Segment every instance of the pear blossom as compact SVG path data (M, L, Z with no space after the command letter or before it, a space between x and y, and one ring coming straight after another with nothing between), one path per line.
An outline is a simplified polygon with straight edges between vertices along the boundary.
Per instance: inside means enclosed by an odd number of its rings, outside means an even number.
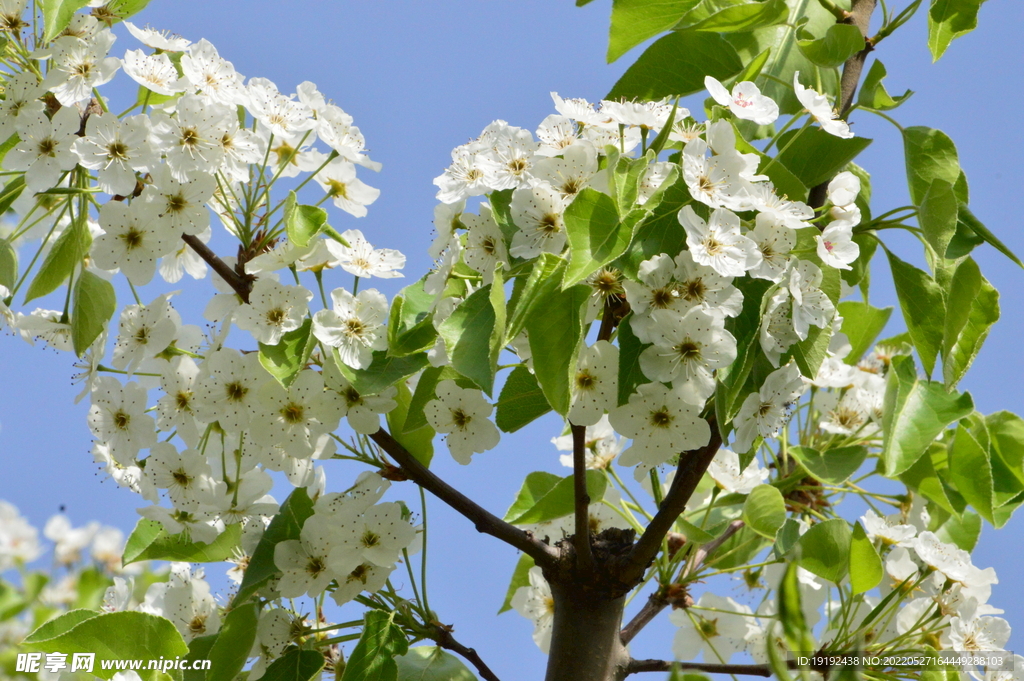
M152 446L151 451L145 462L144 476L157 488L166 490L176 509L193 512L197 511L201 503L207 501L214 491L215 481L205 455L195 450L185 450L179 453L172 444L162 442Z
M17 562L29 563L34 560L40 555L41 551L38 541L38 530L33 526L21 515L16 507L6 501L0 500L0 571L10 569Z
M351 162L341 158L331 161L313 177L333 201L335 206L356 217L363 217L368 213L366 206L374 203L381 193L378 189L368 186L356 177L355 167Z
M24 340L33 345L33 339L41 339L51 348L62 351L72 351L73 347L70 324L60 311L38 308L28 315L16 312L14 326Z
M792 200L785 196L780 196L773 185L769 182L750 184L746 189L747 196L752 208L780 223L791 229L799 229L811 226L810 220L814 217L814 210L804 202Z
M5 85L5 98L0 104L0 139L7 140L15 132L16 125L22 117L30 118L35 114L43 114L44 105L40 98L45 93L45 89L40 83L36 75L30 71L24 71L7 75Z
M317 339L338 350L341 362L355 369L364 369L370 365L373 351L387 349L387 333L388 305L385 296L375 289L362 290L356 296L342 288L336 288L331 294L333 309L319 311L313 315L312 332Z
M88 40L60 40L55 42L49 69L42 85L52 93L62 106L73 108L75 104L90 97L93 89L108 82L113 78L121 63L117 58L106 56L116 38L109 29L104 29Z
M307 594L314 597L323 592L332 580L351 571L359 563L356 554L345 547L355 540L355 527L338 524L331 515L315 514L305 521L300 532L300 539L281 541L275 546L274 563L283 572L277 587L283 597L294 598Z
M797 240L793 230L786 226L769 213L759 212L755 220L755 228L748 233L748 237L756 244L761 256L761 262L755 267L750 270L750 276L771 281L778 283L782 280L789 265L790 257L789 253L796 245Z
M128 204L111 200L100 208L99 220L104 231L94 242L91 255L96 265L104 269L120 269L132 284L139 286L149 283L155 274L157 259L172 253L181 242L179 233L174 232L167 223L159 219L155 205L139 201Z
M715 389L714 371L730 364L736 357L736 339L724 327L724 318L710 315L699 308L692 308L683 316L668 310L656 310L651 315L652 320L651 337L653 344L641 353L639 360L641 370L648 379L661 382L672 382L677 393L690 404L702 406Z
M731 598L718 596L706 591L691 608L673 609L669 616L670 621L679 628L673 640L673 655L680 660L692 660L702 653L705 661L727 663L732 656L745 648L747 639L755 626L750 607L738 603ZM700 608L709 608L715 610L705 615L700 612Z
M312 292L301 286L286 286L267 278L261 278L256 281L249 295L249 302L243 305L235 312L234 319L235 323L240 329L250 332L256 341L269 345L276 345L285 333L297 329L302 323L308 309L308 304L312 297Z
M841 221L837 221L830 224L822 233L815 236L817 244L817 254L824 263L838 269L851 269L851 263L855 261L859 255L860 251L859 245L852 240L852 228Z
M98 184L101 190L112 195L130 196L136 189L137 182L136 171L146 172L156 167L160 162L160 155L150 143L151 126L149 117L142 115L132 116L119 121L112 113L91 114L86 123L86 135L74 142L73 148L82 166L98 171Z
M361 593L365 592L369 594L375 593L385 586L390 575L395 570L393 566L382 566L367 562L361 564L355 568L346 576L337 578L338 586L331 594L336 604L342 605L352 600Z
M539 145L535 153L540 156L551 157L561 154L574 146L580 141L576 124L569 117L551 113L538 126L536 133Z
M570 422L580 426L592 426L599 422L606 411L617 406L619 349L607 341L601 340L581 351L571 386L571 406L567 415Z
M427 403L423 409L429 423L435 431L446 435L445 439L449 450L455 460L461 464L468 465L474 453L481 453L496 446L500 438L497 428L489 418L494 406L487 402L479 390L458 387L454 381L447 379L439 382L435 390L436 399Z
M734 443L734 449L739 452L748 452L758 434L765 438L775 436L789 419L791 405L807 390L798 367L792 362L769 374L758 392L752 393L745 398L735 419L736 437Z
M194 89L217 102L228 105L246 105L248 101L248 94L242 82L242 76L236 72L232 64L220 57L215 47L204 38L197 42L188 46L180 61L183 74Z
M569 201L584 188L588 186L601 190L606 183L599 171L596 149L593 144L585 141L580 141L572 146L563 150L561 157L543 158L535 163L532 170L533 177L548 184Z
M5 169L25 171L25 188L31 192L45 191L57 185L63 171L69 171L77 165L79 158L74 152L74 145L82 120L75 106L66 106L58 110L50 120L40 111L28 111L19 116L15 125L20 141L4 158Z
M587 469L604 469L624 449L624 439L618 436L609 421L606 413L593 425L587 426L585 432L585 464ZM568 433L551 439L557 450L571 452L560 456L561 465L571 468L574 466L572 453L574 448L573 435Z
M510 126L504 121L496 121L485 128L481 137L488 139L488 148L481 155L480 166L488 177L488 184L492 190L502 190L524 186L530 177L537 145L529 131L514 126Z
M339 107L332 104L326 104L319 110L315 129L321 140L339 154L341 158L374 171L380 171L382 167L380 163L370 160L365 154L365 139L357 126L353 125L353 118Z
M674 279L680 267L668 254L659 254L639 264L638 273L639 283L628 279L621 282L632 309L630 325L637 338L646 344L652 342L653 319L652 315L655 310L671 310L683 315L691 306L689 301L680 294L679 283ZM693 262L691 254L688 261Z
M215 173L221 165L225 151L220 142L235 116L231 107L215 102L204 96L187 94L177 101L175 118L154 114L152 138L154 145L165 153L167 166L176 180L185 182L193 178Z
M87 420L94 436L108 445L111 456L117 461L124 464L133 460L141 449L149 448L156 443L155 419L146 413L146 390L137 383L133 382L123 385L115 378L101 375L97 380L91 396L92 401Z
M699 408L687 402L675 392L659 383L641 384L630 397L628 403L618 407L609 414L609 420L616 431L633 440L631 446L622 453L619 460L621 465L627 466L642 463L654 466L666 462L674 455L706 445L710 438L710 429L706 421L699 417Z
M405 276L397 271L404 267L406 258L400 251L389 249L374 249L359 230L346 230L341 235L349 245L347 246L332 239L325 242L328 250L336 263L346 271L358 277L395 278Z
M759 89L753 82L747 81L736 83L730 93L721 82L710 76L706 76L704 83L711 96L721 105L727 107L739 118L753 121L759 125L770 125L778 118L779 112L778 105L770 98L761 94Z
M380 415L385 414L396 408L396 403L397 388L393 385L374 395L363 395L342 375L333 362L329 362L324 371L324 379L327 387L340 395L342 399L342 411L352 429L358 433L370 435L380 430Z
M513 256L525 258L533 258L544 252L556 254L561 252L565 245L567 237L563 220L563 214L568 202L563 195L547 185L536 181L527 186L517 189L513 194L511 205L512 219L518 229L513 236L509 253Z
M69 565L79 562L84 556L84 551L92 541L99 528L99 523L93 522L75 529L65 514L56 514L49 519L43 529L43 536L55 543L54 550L54 560L60 565Z
M803 107L808 110L821 126L824 131L832 135L846 139L854 137L854 133L850 129L846 121L839 118L834 108L830 106L826 97L812 89L804 87L799 81L799 71L795 71L793 79L794 92Z
M500 263L507 268L509 264L508 255L502 232L495 221L490 206L481 204L479 215L468 213L461 214L461 221L469 230L467 235L463 258L466 265L481 273L485 285L493 281L495 267Z
M165 220L175 231L191 235L201 234L209 225L209 213L205 204L211 199L216 188L216 180L210 175L203 173L193 173L187 181L176 180L168 164L160 164L151 172L153 183L144 189L142 199L154 203L161 219Z
M676 292L685 305L700 308L711 316L735 317L742 311L743 295L732 283L733 278L723 276L708 266L696 262L689 251L683 250L674 260L675 266L674 278L677 282Z
M125 20L123 24L131 35L148 47L169 52L179 52L185 50L192 42L171 32L154 29L148 26L140 28Z
M541 568L535 566L529 570L528 577L531 586L522 586L517 589L511 601L512 607L524 617L534 622L533 640L544 654L549 651L553 627L554 609L554 602L549 584L543 575Z
M755 243L749 238L740 233L740 219L729 210L720 208L713 211L707 223L689 206L685 206L678 212L678 219L686 232L686 241L694 261L700 264L709 266L724 277L738 277L759 264L762 256Z
M210 585L204 580L204 572L201 568L193 572L187 563L172 563L170 577L167 582L158 582L149 586L144 601L140 606L140 611L165 617L173 623L187 643L197 637L218 633L220 626L220 618L218 606L210 591Z
M827 193L828 199L834 206L845 207L853 205L861 189L860 179L853 173L849 171L842 171L835 176L828 184Z
M126 306L122 311L119 322L119 330L113 353L113 363L115 368L127 370L130 377L142 361L155 357L166 349L174 340L181 326L181 318L168 301L173 294L165 294L158 297L147 306L133 305Z
M473 142L452 149L452 162L441 175L435 178L432 182L439 188L436 196L437 200L447 204L454 204L473 196L478 196L489 191L487 174L481 164L481 152L485 149L477 142Z
M288 136L308 131L316 126L316 121L312 117L312 111L304 104L280 93L273 82L265 78L251 78L246 87L249 102L248 107L253 116L274 135Z
M287 388L276 381L269 381L262 386L259 397L261 409L252 427L253 438L265 444L281 445L292 457L304 458L312 454L320 435L336 430L342 414L341 398L334 391L324 391L324 380L318 371L301 370Z
M683 177L691 195L697 200L713 208L729 207L738 210L747 210L746 191L739 174L745 167L745 163L737 163L737 159L728 155L707 156L710 147L706 141L700 138L695 138L684 145L682 153L682 163Z
M824 328L831 323L835 314L835 305L820 288L823 278L821 270L812 262L800 260L791 266L788 284L788 289L792 298L792 318L794 331L800 340L806 339L810 325Z
M125 73L134 80L147 89L160 95L171 96L185 90L188 85L188 81L178 75L177 71L166 53L147 55L141 50L129 50L122 60L122 66Z
M201 367L201 373L193 399L196 416L204 422L218 421L222 428L230 433L247 429L258 406L258 391L262 383L272 379L260 364L256 353L242 354L235 349L223 348L209 354Z
M762 467L755 457L749 462L745 469L740 470L740 459L738 454L731 450L724 448L720 448L708 467L708 473L723 490L730 493L750 494L756 486L766 483L770 472Z
M880 517L873 510L868 510L866 514L860 519L869 538L873 540L878 539L887 544L906 546L912 543L912 539L916 536L917 532L914 527L903 523L900 514Z

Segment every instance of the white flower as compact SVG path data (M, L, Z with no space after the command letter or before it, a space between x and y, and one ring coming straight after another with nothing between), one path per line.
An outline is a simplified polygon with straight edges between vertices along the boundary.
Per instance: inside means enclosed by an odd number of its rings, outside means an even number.
M503 234L494 219L490 207L483 203L480 207L480 214L462 213L460 219L468 230L463 258L466 265L481 273L485 285L493 281L494 271L498 263L508 266L508 256Z
M265 78L251 78L246 86L249 99L249 110L257 120L275 135L288 136L310 130L316 126L316 121L311 117L312 111L304 104L280 93L274 83Z
M802 395L806 388L797 366L792 362L769 374L759 391L748 395L741 406L735 419L736 435L734 447L738 452L748 452L758 434L765 438L775 436L789 419L791 405Z
M437 200L447 204L457 203L471 196L478 196L490 190L487 181L487 175L481 165L480 152L484 150L479 143L474 142L454 148L452 152L452 164L440 175L432 181L439 189L436 195Z
M519 587L511 600L512 607L524 617L534 622L533 640L545 655L549 650L553 626L554 608L554 602L549 585L543 575L541 568L534 566L528 573L530 586Z
M167 222L160 220L153 204L137 201L128 204L116 201L111 201L101 206L99 219L104 232L94 241L91 256L98 267L108 270L120 269L132 284L139 286L150 283L156 270L156 260L171 253L180 242L180 234L172 230Z
M70 107L81 101L90 97L93 89L110 81L120 66L120 61L115 57L105 57L116 38L110 30L104 29L88 40L81 39L59 40L54 42L54 52L50 59L50 67L42 86L50 90L63 106Z
M18 509L8 502L0 500L0 569L5 571L13 567L16 561L26 563L33 562L42 552L38 542L38 531L19 513Z
M141 50L129 50L125 55L122 64L125 73L134 80L147 89L160 95L171 96L186 89L189 81L180 77L169 57L164 53L147 55Z
M948 650L972 652L1001 651L1010 638L1011 630L1009 623L1003 618L978 615L978 603L972 599L971 603L964 607L960 615L951 619L948 631L943 633L942 640L943 647Z
M160 154L155 151L149 141L151 131L150 120L147 116L139 115L126 118L120 121L111 113L91 114L86 123L86 136L76 140L73 147L80 160L81 166L98 171L98 184L101 190L112 195L130 196L135 190L137 184L136 171L149 171L160 163Z
M672 609L669 620L679 628L673 640L673 655L680 660L692 660L702 653L706 662L728 662L732 656L745 648L747 639L756 627L755 620L749 607L738 603L731 598L724 598L709 592L704 592L693 608ZM702 613L699 608L711 608L712 612Z
M630 318L630 325L637 338L646 344L652 342L652 313L658 310L672 310L682 315L692 306L681 294L680 288L675 279L678 267L668 254L658 254L648 260L643 261L638 269L639 283L626 279L622 284L633 313Z
M943 542L931 531L923 531L912 541L911 545L918 557L922 562L940 572L952 581L965 582L969 578L971 563L970 554L954 545Z
M331 514L315 514L306 520L302 527L299 540L289 540L280 542L275 546L274 563L283 573L277 587L283 597L294 598L306 594L315 597L322 593L332 580L351 571L359 563L355 555L345 556L352 551L334 551L338 547L342 547L353 540L355 527L339 525Z
M777 283L781 281L789 264L790 257L789 253L795 246L797 240L793 230L778 221L768 213L762 212L757 215L754 229L748 235L757 246L762 258L760 264L750 270L750 276L755 278L766 279Z
M259 362L257 353L242 354L234 349L225 348L210 353L201 368L202 372L193 400L197 416L204 422L218 421L223 429L229 432L238 432L247 428L258 406L257 394L261 383L272 379Z
M143 192L142 199L154 203L159 212L159 216L168 222L175 231L190 235L200 234L209 226L210 218L206 203L211 199L216 188L216 179L211 175L200 173L193 174L188 181L180 181L174 177L169 165L161 164L152 170L153 184L147 186Z
M605 469L622 450L624 446L624 439L617 436L609 421L608 416L604 415L596 424L587 427L585 433L585 460L587 469ZM573 452L574 445L572 433L553 438L551 441L559 451ZM562 465L570 468L574 466L572 453L559 456Z
M332 239L326 241L326 247L332 256L334 261L346 271L358 277L395 278L405 276L396 270L404 268L406 257L399 251L391 249L374 249L360 230L348 230L340 235L349 243L348 247Z
M698 307L693 307L684 316L669 310L656 310L651 315L652 322L650 332L653 345L643 351L639 359L641 370L647 378L660 382L672 382L677 393L691 405L702 406L715 389L714 371L730 364L736 357L736 340L724 327L724 318L710 315Z
M58 110L50 120L41 112L29 111L18 117L15 127L21 141L4 158L5 169L25 171L25 188L33 193L47 190L57 185L63 171L69 171L77 165L79 159L72 149L82 120L75 106L66 106Z
M814 217L814 210L804 202L791 200L785 196L779 196L771 182L764 182L750 185L746 188L747 197L752 207L761 213L766 214L776 221L791 229L799 229L812 226L808 221Z
M746 187L742 185L740 174L747 165L735 155L719 155L706 157L710 145L704 140L696 137L684 146L682 155L683 177L691 195L699 201L713 208L729 207L738 210L747 210Z
M755 487L766 482L769 476L769 471L761 467L755 456L741 473L739 466L740 462L739 455L728 449L720 448L708 468L708 473L723 490L730 493L750 494Z
M365 369L371 364L373 351L387 349L387 334L388 306L385 296L375 289L362 290L356 296L342 288L336 288L331 293L333 309L319 311L313 315L312 332L317 339L332 347L338 348L340 359L346 365L356 369Z
M189 447L198 447L199 434L197 428L194 407L194 396L198 384L199 368L191 357L180 355L172 358L165 369L161 378L161 385L164 395L157 401L158 427L163 432L176 432Z
M580 353L575 374L571 385L572 403L567 416L572 424L582 426L592 426L600 421L606 411L617 406L619 349L607 341L602 340L586 348Z
M860 253L859 245L852 240L852 227L841 221L837 221L830 224L822 233L815 236L817 244L817 255L825 264L838 269L852 269L850 264L856 260Z
M513 194L511 205L512 219L518 229L513 236L509 252L513 257L532 258L538 256L543 252L558 254L563 250L566 242L566 235L563 214L568 202L563 195L546 184L536 182L518 189Z
M130 605L134 588L134 580L131 579L127 580L121 577L116 576L113 578L114 584L106 589L101 608L101 612L119 612L128 610ZM136 679L138 678L137 672L118 672L114 677L118 677L118 681L126 681L126 677L134 674Z
M83 557L84 550L92 541L95 534L99 528L99 524L94 522L79 528L74 528L67 517L61 513L51 517L44 527L43 533L46 538L55 543L54 550L54 560L61 565L69 565L79 562Z
M694 261L710 267L723 276L730 277L743 276L746 271L757 266L761 260L761 254L755 242L740 233L740 220L732 211L720 208L714 210L708 223L700 218L690 206L685 206L678 212L678 220L685 230L687 244Z
M363 592L373 594L380 590L387 582L389 575L396 569L392 566L384 567L370 563L363 563L355 568L346 576L337 578L338 586L330 595L338 605L342 605L350 601Z
M769 125L777 119L779 114L778 106L771 98L764 96L753 82L747 81L736 83L730 93L721 82L710 76L706 76L704 83L706 88L713 98L721 105L727 107L740 119L751 120L760 125Z
M166 490L176 509L192 512L197 511L201 503L209 500L214 490L215 481L205 455L195 450L188 449L179 453L172 444L162 442L152 446L150 455L145 461L144 477L157 488Z
M25 341L33 345L33 339L38 337L54 349L64 351L72 351L73 347L70 324L62 320L63 314L59 311L38 308L29 315L17 313L13 325Z
M302 323L308 309L308 303L312 298L312 292L301 286L286 286L267 278L260 278L255 283L249 295L249 302L241 306L235 313L234 320L238 327L251 333L254 339L261 343L272 345L277 344L285 333L298 328Z
M538 156L551 157L561 154L574 146L580 141L577 132L577 127L573 120L565 116L554 114L550 114L541 122L535 132L540 144L536 152Z
M166 349L174 340L181 326L180 316L170 305L169 299L172 294L164 294L146 306L130 305L123 309L120 317L118 336L113 353L113 363L115 368L127 370L130 377L143 360L155 357Z
M832 321L835 314L834 304L820 288L823 278L821 270L813 262L798 260L790 269L788 287L792 300L792 319L794 331L800 340L806 339L811 325L824 328Z
M122 386L118 380L109 376L100 376L91 395L92 402L88 416L89 427L95 437L109 446L110 454L119 463L128 464L140 450L150 447L157 442L154 418L146 414L146 390L138 384L133 382Z
M496 426L488 418L493 410L493 405L487 402L480 390L457 387L454 381L446 379L438 383L435 392L437 399L428 402L424 408L426 418L435 431L447 435L446 440L449 450L455 460L461 464L468 465L474 453L480 453L493 448L498 444L500 436Z
M336 158L314 176L316 181L333 200L335 206L356 217L364 217L367 213L366 206L374 203L380 194L380 190L369 186L356 178L355 166L349 161L342 158Z
M301 370L287 389L276 381L269 381L262 386L259 397L262 406L252 427L252 434L255 440L265 445L281 445L290 456L304 458L312 455L320 435L336 430L343 412L341 399L336 392L324 390L324 380L318 371Z
M369 159L364 153L365 149L365 140L358 127L353 125L353 118L336 105L325 103L317 113L316 130L321 140L339 154L341 158L375 171L381 170L382 165ZM299 94L300 101L306 103L301 92Z
M39 98L45 93L45 89L39 82L35 74L27 70L6 76L5 89L5 98L0 104L0 139L6 140L14 133L16 124L22 116L30 117L34 114L43 112L44 104Z
M173 52L179 52L184 50L191 44L189 40L165 30L158 30L150 27L140 28L127 21L122 22L131 35L148 47Z
M340 395L343 401L342 408L351 428L358 433L370 435L380 430L379 416L395 409L398 403L394 399L397 394L397 387L391 386L376 395L361 395L340 372L332 361L324 369L324 377L327 387Z
M795 95L800 102L820 124L823 130L832 135L842 138L851 138L855 136L846 121L839 119L836 111L829 103L826 97L812 89L804 87L799 81L799 71L795 71L793 82Z
M480 154L480 166L488 177L488 183L492 190L502 190L524 186L532 175L531 171L535 152L538 146L529 131L510 125L501 120L492 122L483 132L480 139L487 139L488 148Z
M242 76L236 72L232 64L220 57L215 47L204 38L187 47L187 53L180 58L183 75L191 83L192 87L217 102L229 105L247 105L248 95L242 83Z
M845 207L853 205L861 189L860 179L853 173L848 171L843 171L836 175L829 183L827 191L828 200L835 206L841 207Z
M642 463L653 466L662 464L676 454L701 447L707 444L710 438L710 429L706 421L699 417L700 409L686 402L675 392L660 383L641 384L626 404L619 406L610 413L609 420L617 432L634 440L631 445L620 457L620 464L626 466Z
M231 107L213 101L208 97L190 94L182 97L177 101L175 118L155 114L152 137L154 145L166 154L166 163L175 179L182 181L215 173L220 168L225 152L221 142L225 133L230 127L235 114Z
M140 611L165 617L173 623L186 641L190 641L194 638L217 633L220 627L220 618L218 606L210 592L210 585L203 579L204 573L200 567L194 574L187 563L172 563L169 581L152 584L147 591L143 604L139 607Z

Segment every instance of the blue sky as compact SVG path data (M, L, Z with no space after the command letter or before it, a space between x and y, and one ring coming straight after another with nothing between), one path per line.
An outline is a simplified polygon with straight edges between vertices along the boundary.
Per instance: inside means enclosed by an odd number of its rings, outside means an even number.
M359 227L379 247L399 248L407 254L410 280L430 265L426 250L432 238L433 179L448 164L449 152L498 117L532 130L552 109L549 92L598 100L641 51L639 47L611 66L604 63L610 2L599 0L579 10L568 0L329 2L325 0L249 1L244 3L155 0L137 22L171 30L193 40L206 37L247 77L267 76L286 92L308 79L352 115L364 133L373 158L385 165L379 176L361 170L361 177L383 193L361 221L335 211L330 222L340 230ZM1020 49L1019 27L1024 24L1024 3L1006 1L985 3L977 32L956 41L942 61L933 65L925 45L924 13L881 44L875 54L888 66L890 92L918 91L895 115L903 124L941 128L955 140L970 183L972 211L1017 253L1024 253L1018 203L1024 176L1019 157L1024 147L1020 113L1024 108L1024 50ZM85 403L73 407L72 358L0 337L0 493L39 526L63 504L76 525L94 519L131 530L141 499L103 479L91 462ZM431 605L504 678L539 678L546 659L529 641L530 623L513 613L495 617L516 558L514 551L473 531L471 525L434 501L431 506ZM1002 293L1003 317L961 387L972 392L980 411L1024 411L1021 303L1024 273L990 248L975 252L984 273ZM508 506L525 474L533 470L560 470L549 440L561 427L550 415L461 468L440 447L434 470L499 515ZM852 117L855 133L876 140L857 161L875 175L873 209L878 212L907 203L900 139L892 125L862 112ZM1024 591L1016 587L1024 522L1016 517L1003 532L985 529L974 559L980 567L995 566L1002 579L991 599L1024 634ZM668 656L672 627L664 620L633 644L636 656ZM875 271L875 305L894 303L886 267L880 258ZM895 237L890 244L903 258L921 263L919 245ZM357 471L329 466L328 481L344 486ZM114 55L139 46L120 28ZM408 482L397 490L412 503L416 490ZM198 321L198 311L184 308L185 321ZM390 296L401 284L378 286Z

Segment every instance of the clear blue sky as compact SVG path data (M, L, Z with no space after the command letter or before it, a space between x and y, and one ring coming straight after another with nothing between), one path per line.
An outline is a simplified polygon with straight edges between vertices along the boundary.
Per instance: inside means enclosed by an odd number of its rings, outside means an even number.
M532 130L552 109L548 92L599 100L641 50L637 49L612 66L604 63L610 2L601 0L578 10L570 0L476 0L359 2L315 0L216 2L193 0L154 0L137 22L175 31L192 40L206 37L245 75L269 77L286 93L306 79L354 116L383 172L361 176L383 193L361 221L338 213L330 220L338 229L359 228L378 246L402 249L409 257L407 271L413 279L429 265L426 249L432 239L433 179L447 164L451 148L468 140L496 117ZM933 66L926 48L923 12L875 52L888 66L890 93L913 86L918 93L895 114L906 125L926 125L944 130L956 141L970 183L973 212L1018 253L1024 253L1024 237L1017 203L1024 181L1019 155L1024 149L1020 112L1024 110L1024 58L1019 31L1024 22L1024 2L1005 0L985 3L978 31L955 42L945 57ZM0 498L10 501L39 526L63 504L76 525L94 519L131 531L140 498L102 479L91 462L85 403L72 408L71 356L38 349L9 336L0 339ZM467 645L474 646L502 678L541 678L545 659L530 641L530 622L513 613L494 618L516 558L514 551L473 531L470 525L435 502L431 504L431 604ZM1024 414L1021 302L1024 298L1024 273L989 248L975 252L984 272L1002 292L1003 317L964 384L984 412L1007 409ZM457 467L441 446L434 470L500 515L509 504L526 472L560 469L549 440L561 427L550 416L516 435L506 437L499 449L476 457L471 467ZM907 203L901 148L896 129L881 120L860 112L852 117L856 134L877 139L858 161L874 174L874 208L879 211ZM995 566L1002 580L991 598L1024 637L1024 591L1014 582L1020 566L1024 521L1016 517L1003 532L985 528L974 560L980 567ZM633 647L637 656L669 656L672 628L666 621L644 633ZM883 260L875 274L875 305L894 303ZM328 467L328 484L345 485L357 472L334 464ZM906 258L920 262L919 247L907 240L894 240L894 247ZM113 54L139 47L122 28ZM415 507L415 489L406 482L397 491ZM186 321L198 321L198 311L185 309ZM384 285L389 296L398 288Z

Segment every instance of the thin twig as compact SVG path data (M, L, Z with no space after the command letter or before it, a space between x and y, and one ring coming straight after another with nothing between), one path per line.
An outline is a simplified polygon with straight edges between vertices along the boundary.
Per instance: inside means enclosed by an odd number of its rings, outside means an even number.
M381 429L370 436L376 444L394 459L409 478L474 523L477 531L491 535L505 542L531 556L537 565L546 568L554 567L559 559L559 552L554 548L534 538L532 534L515 527L492 514L449 485L424 466L385 430Z
M632 620L623 627L620 636L623 644L627 644L670 603L659 591L650 596L648 601ZM720 536L709 542L698 547L687 567L681 575L680 582L685 583L689 577L698 571L708 556L712 554L733 535L742 528L745 523L741 520L734 520Z
M438 624L435 628L437 635L433 637L435 642L441 647L453 651L460 655L472 664L478 671L481 677L487 681L500 681L498 678L488 667L473 648L469 648L460 643L453 637L449 628Z
M627 664L626 675L643 672L669 672L676 668L687 670L694 670L709 673L716 673L740 675L749 675L765 677L770 677L773 673L768 665L748 664L724 664L680 662L649 659L645 660L632 660Z
M182 234L182 239L238 294L245 303L249 303L249 293L251 289L251 282L242 277L226 263L221 259L195 235Z
M592 574L594 569L594 560L591 547L590 536L589 506L590 500L587 488L586 465L586 426L570 425L573 439L575 526L574 544L578 569L583 574Z
M664 538L682 512L722 443L721 435L716 420L712 414L707 420L711 433L710 442L702 448L682 453L673 482L658 511L630 553L622 577L625 583L638 582L660 549Z

